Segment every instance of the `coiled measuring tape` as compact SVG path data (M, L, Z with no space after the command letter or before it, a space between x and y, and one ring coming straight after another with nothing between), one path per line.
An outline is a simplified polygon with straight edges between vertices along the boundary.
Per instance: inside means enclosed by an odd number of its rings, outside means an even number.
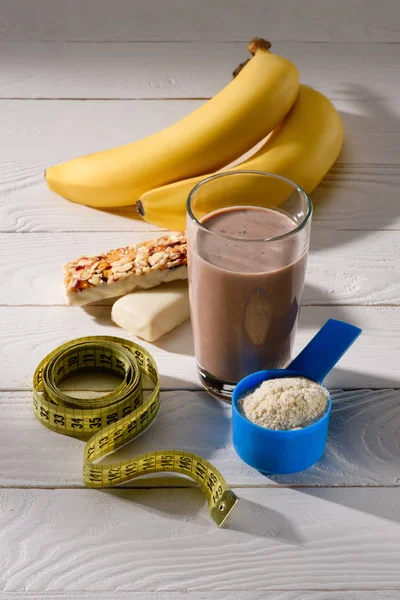
M206 460L194 454L179 450L165 450L147 453L115 464L96 464L100 458L123 446L137 437L151 425L158 413L160 406L160 385L158 371L152 356L142 347L125 339L108 336L78 338L60 346L42 360L34 374L33 409L40 422L50 430L72 437L87 440L84 452L83 480L86 486L92 488L109 488L149 473L172 472L186 475L197 483L207 498L210 515L220 528L237 504L238 500L217 469ZM98 369L122 378L121 384L113 391L98 398L80 399L69 396L59 389L60 382L90 369ZM143 399L142 388L143 374L154 383L154 388L147 399Z

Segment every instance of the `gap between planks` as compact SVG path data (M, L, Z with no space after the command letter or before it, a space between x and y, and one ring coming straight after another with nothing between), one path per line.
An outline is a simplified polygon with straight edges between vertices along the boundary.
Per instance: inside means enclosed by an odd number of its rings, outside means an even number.
M387 594L400 591L400 587L392 587L378 588L374 587L356 588L321 588L315 587L288 589L287 588L269 587L268 590L263 590L262 595L254 591L247 592L232 590L227 591L221 590L215 591L199 592L188 589L173 589L141 592L133 590L128 591L112 590L112 597L126 598L128 600L139 596L140 600L159 600L162 596L166 600L176 600L189 597L195 600L217 600L221 598L226 600L280 600L313 600L307 593L324 593L323 597L315 598L315 600L347 600L397 600L400 598ZM95 592L82 591L76 592L43 592L39 594L30 591L18 592L0 592L0 600L8 600L14 598L24 600L31 598L40 600L48 598L52 600L65 600L87 598L98 600L110 600L110 592L97 591ZM370 597L369 592L377 592L379 596ZM346 597L337 598L337 593L346 594ZM273 597L275 593L279 593L279 598Z
M231 484L228 486L232 489L295 489L299 490L304 489L377 489L395 489L400 488L400 483L391 485L383 484L367 484L363 485L357 484L321 484L317 483L303 484L290 484L287 483L283 484ZM129 486L129 484L97 489L104 490L116 490L120 489L129 490L179 490L191 488L197 489L199 487L190 481L185 479L183 485L153 485L155 484ZM0 485L0 489L25 490L45 490L49 491L68 490L83 490L90 489L83 485L76 484L66 485L44 485L40 486L36 485Z
M97 590L132 589L140 591L173 590L197 590L225 592L256 590L263 600L272 589L339 589L398 588L400 583L398 569L400 532L397 490L371 490L366 494L357 490L273 490L267 495L264 490L247 489L227 528L218 530L210 520L203 497L199 490L190 489L178 493L166 490L157 497L150 491L111 491L99 494L91 490L45 492L8 490L2 494L3 507L2 534L8 544L1 546L5 567L2 589L15 590ZM93 581L93 570L97 571Z
M54 233L74 233L85 234L102 233L104 230L85 230L81 229L77 230L70 229L56 230L24 230L18 231L9 229L11 230L2 230L0 234L16 234L20 235L27 234L32 234L36 235ZM351 228L339 227L334 229L334 231L341 232L356 232L368 234L372 231L377 232L390 231L388 232L400 231L400 227L388 229L384 228L367 229L363 228L357 229ZM163 229L151 229L149 230L140 230L141 234L156 236L157 233L162 234L167 232L169 230ZM126 230L122 229L120 230L116 229L112 229L111 232L117 234L126 234ZM313 229L314 230L318 228L317 224ZM138 233L136 230L134 233Z
M33 101L106 101L130 101L134 102L141 101L181 101L196 100L207 101L212 97L208 96L172 97L135 97L131 98L115 97L42 97L5 97L1 96L0 100L9 101L9 100L26 101L30 102Z
M393 386L389 388L381 387L368 386L368 388L364 387L348 387L342 386L339 388L331 387L329 388L332 393L336 391L350 392L369 391L373 392L376 391L391 391L395 392L400 390L400 387ZM204 388L199 383L198 387L188 387L180 388L160 387L160 393L179 393L183 392L202 393L200 392L206 393ZM0 394L3 393L15 394L28 393L28 394L33 392L33 388L0 388ZM90 388L80 387L79 392L105 393L111 391L107 388ZM145 391L148 391L148 388L144 388ZM67 392L70 390L65 390L63 391Z
M330 308L332 307L337 308L360 307L384 307L399 307L400 303L347 303L320 303L316 304L304 302L301 307L316 308ZM24 304L0 303L0 308L31 308L54 307L71 309L70 305L55 303L43 305L37 304ZM84 307L93 308L100 307L98 308L110 307L112 303L116 301L118 297L108 299L112 302L104 303L98 302L91 304L83 305Z
M248 54L245 43L234 42L212 45L200 42L187 46L182 53L182 46L173 42L160 48L148 42L130 46L89 44L73 45L57 41L49 48L35 42L23 42L19 45L0 40L0 54L7 57L8 69L0 74L0 96L9 99L37 98L52 99L124 98L137 99L172 98L207 99L213 96L229 82L234 66L242 62ZM382 100L382 94L394 99L398 90L395 75L399 57L399 45L359 45L355 42L320 44L316 41L310 44L273 42L273 52L295 62L302 74L302 81L317 88L331 98L357 98L361 101L366 96L374 95ZM324 71L328 60L330 67L329 72L322 80L319 74ZM132 79L132 64L141 65Z
M190 598L194 600L338 600L337 593L341 594L340 600L400 600L400 587L388 587L384 589L375 587L367 588L326 588L310 587L289 590L282 588L273 588L262 591L231 591L227 592L221 591L215 591L199 592L188 589L182 590L161 590L145 592L132 590L128 591L118 590L113 590L112 593L104 591L46 591L42 592L30 591L17 592L13 591L7 592L0 592L0 600L110 600L111 597L120 600L130 600L135 597L144 600L178 600ZM394 596L393 592L399 593Z
M105 45L138 44L145 44L158 45L163 44L167 45L172 44L192 45L207 44L207 46L229 44L242 44L246 46L250 40L240 39L206 40L199 39L195 40L181 40L177 39L159 40L148 39L114 40L92 40L82 39L70 40L54 39L52 40L28 40L28 43L37 44L94 44ZM360 45L374 45L378 46L393 45L399 45L400 41L396 41L358 40L354 41L350 40L294 40L291 38L279 38L279 40L273 40L274 45L279 44L303 45L304 44L342 45L345 43L350 43ZM25 39L5 39L2 43L21 45L21 43L25 43Z
M132 441L103 461L109 464L160 449L180 447L209 460L223 473L229 485L244 488L256 486L263 488L273 485L288 486L369 487L399 488L400 482L398 468L399 450L395 443L400 420L399 392L390 389L373 391L364 389L348 392L342 390L332 391L333 405L328 443L323 460L307 472L288 476L264 477L239 460L232 445L231 434L231 406L215 401L204 392L168 392L162 394L160 414L146 435ZM32 398L29 392L0 395L3 416L0 433L2 465L0 481L2 486L12 488L20 486L57 488L82 486L81 469L77 470L77 464L82 465L82 453L85 442L48 432L32 415ZM161 482L157 476L129 481L127 487L186 487L190 482L186 479L164 475Z
M370 392L379 391L391 391L395 392L400 390L400 387L393 386L389 388L376 386L360 387L349 387L341 386L340 388L330 387L331 393L340 390L344 392L372 391ZM196 387L177 388L161 387L159 392L166 393L173 393L190 392L197 393L206 391L200 385ZM0 388L0 393L8 393L12 394L29 393L33 393L33 388ZM101 389L91 388L85 388L83 387L78 390L81 392L88 392L99 393L109 391L108 389L100 388ZM144 387L145 392L149 390Z

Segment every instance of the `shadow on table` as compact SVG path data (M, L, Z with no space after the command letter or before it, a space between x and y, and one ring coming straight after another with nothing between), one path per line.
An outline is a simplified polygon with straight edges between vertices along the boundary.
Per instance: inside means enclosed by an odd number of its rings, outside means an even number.
M322 289L306 282L304 288L302 308L309 306L313 308L312 314L307 316L308 318L307 325L323 325L324 321L320 321L319 316L318 307L331 309L335 314L334 318L345 321L347 320L348 308L342 305L338 306L334 304L335 300L334 297L327 293ZM315 318L315 324L313 318Z
M193 338L190 319L177 328L158 339L151 344L168 352L193 356L194 350ZM332 304L333 299L321 289L309 283L305 284L303 299L303 306L312 306L318 309L318 306L326 307ZM109 327L113 327L121 332L125 331L114 323L111 318L111 306L98 305L94 303L82 307L82 309L96 321L100 326ZM332 305L332 311L335 311L336 318L346 320L346 306L338 306Z
M361 114L357 114L340 111L345 129L345 137L344 146L338 158L337 164L332 171L312 195L312 199L314 206L314 216L319 219L325 217L329 221L329 212L334 211L335 198L342 192L336 182L340 179L345 178L350 181L348 174L359 169L358 177L365 181L368 176L368 165L360 163L359 157L353 153L348 141L354 139L369 128L365 126L369 121L374 122L374 131L383 137L389 132L396 132L399 128L399 119L392 109L387 105L384 98L369 88L358 85L350 84L344 89L337 90L339 97L344 98L348 97L354 105L359 107ZM348 205L349 222L348 227L348 238L341 236L341 244L352 241L356 238L372 235L374 229L385 229L400 216L400 206L397 200L398 192L397 186L385 186L385 197L376 198L373 194L363 194L363 198L350 199ZM370 211L375 221L370 230L357 229L357 220L359 209L366 213ZM101 211L119 215L123 218L136 220L141 219L137 213L135 206L130 206L110 211ZM336 237L327 235L319 245L319 250L337 246L339 242ZM365 139L365 145L373 146L377 141L371 135L371 139ZM387 193L394 195L388 198ZM354 181L357 174L353 174ZM379 210L376 209L379 202Z
M291 522L282 514L271 508L259 504L244 498L240 498L240 488L238 491L240 501L238 505L230 517L226 527L230 530L249 534L258 537L266 537L285 544L302 545L303 541L299 533ZM269 490L266 489L266 495Z
M177 328L150 344L165 351L171 353L190 356L194 356L194 345L190 319ZM117 334L118 330L122 336L124 331L111 320L111 306L99 305L95 303L81 307L89 315L101 326L115 328ZM306 282L303 297L303 306L314 306L317 310L319 305L325 307L330 305L333 301L331 296L325 293L322 289ZM346 312L347 310L345 306L332 306L332 311L337 319L346 320ZM314 310L315 316L315 324L319 325L318 315ZM307 325L311 324L308 321Z
M325 185L323 181L312 195L312 199L314 207L314 219L329 219L328 213L324 216L324 211L335 213L334 201L340 192L340 188L334 183L340 179L342 171L344 180L351 182L350 173L354 170L353 181L358 179L367 183L372 179L368 172L368 164L360 163L358 156L353 153L349 147L348 140L362 134L366 129L366 124L369 120L374 123L374 131L383 137L389 132L399 131L400 121L398 117L381 96L366 87L355 85L350 85L338 91L341 97L349 97L354 105L358 105L362 114L356 114L339 111L342 117L345 133L345 139L343 148L338 158L338 164L334 169L335 175L328 174ZM348 205L348 235L341 233L341 244L353 241L358 238L373 235L375 229L386 229L400 216L400 206L398 202L398 190L396 185L390 186L386 185L383 196L377 197L372 194L364 193L362 198L355 196L354 201L350 198ZM373 219L370 229L357 229L360 212L370 214ZM328 235L320 240L318 251L337 246L338 242L336 237ZM373 146L376 142L375 138L365 139L365 144ZM324 227L330 227L327 220Z
M359 512L365 513L378 518L400 524L400 513L399 509L400 487L393 487L393 488L374 486L376 487L357 487L353 488L349 487L327 488L296 488L297 492L303 494L328 502L340 505Z
M124 502L143 507L150 513L166 516L171 520L178 521L183 525L188 521L195 521L200 525L204 525L211 529L216 527L210 516L205 514L204 510L205 498L200 489L188 487L179 489L178 488L170 489L161 487L148 489L119 489L99 490L103 493L118 498ZM268 538L284 544L301 545L303 541L293 524L283 515L274 510L244 498L240 498L240 502L231 515L224 529L250 535L261 538ZM199 513L204 513L203 517L199 517ZM174 480L170 477L169 482Z
M305 471L289 475L269 475L267 482L294 487L301 493L310 495L388 520L400 523L400 512L398 508L400 497L400 448L398 442L398 433L400 429L400 390L392 390L393 380L381 378L379 382L380 389L375 390L369 389L337 390L333 393L333 405L330 422L327 447L324 456L316 465Z
M101 492L118 498L124 502L145 507L150 513L165 515L174 520L181 521L183 525L185 520L193 520L203 508L205 500L201 491L197 488L185 487L178 489L179 481L178 477L169 477L158 481L158 487L150 486L146 490L146 485L139 489L102 489ZM177 488L173 485L174 479L178 484Z
M282 475L268 475L269 481L283 485L321 485L340 486L387 485L391 486L400 484L400 475L398 467L400 460L400 448L397 442L397 433L400 429L400 390L382 389L377 390L365 389L344 390L338 389L332 391L332 408L327 445L323 458L307 470L297 473Z
M194 352L193 340L190 321L187 321L155 342L152 342L152 345L171 353L193 356ZM98 303L92 303L82 307L84 311L94 319L98 325L109 328L112 327L116 329L116 335L124 336L124 330L114 323L111 318L111 310L112 306L105 306ZM137 338L138 343L142 342Z
M105 305L98 302L89 304L82 306L82 310L92 317L95 322L99 325L105 327L118 329L122 331L120 327L113 322L111 318L111 311L112 305Z
M162 393L160 410L159 414L147 431L134 440L103 459L102 463L111 463L127 459L149 452L176 448L185 450L201 456L206 459L212 461L216 452L224 453L231 444L231 410L229 406L202 392L191 392L184 390L175 390ZM149 477L159 479L159 474L135 479L128 483L128 487L149 487ZM173 479L168 485L187 485L187 480L174 475L163 474L163 479Z
M190 356L194 356L194 347L193 338L190 320L184 323L174 330L161 337L160 339L152 343L155 346L168 352L178 354Z
M335 379L338 381L342 381L343 383L340 387L340 389L350 390L363 388L365 389L378 390L384 388L390 389L392 388L400 388L400 371L393 374L392 378L384 377L374 374L370 376L371 384L363 384L362 382L357 386L347 384L346 382L350 381L354 382L356 377L354 373L351 370L335 367ZM338 388L337 384L335 387ZM399 473L400 475L400 468Z

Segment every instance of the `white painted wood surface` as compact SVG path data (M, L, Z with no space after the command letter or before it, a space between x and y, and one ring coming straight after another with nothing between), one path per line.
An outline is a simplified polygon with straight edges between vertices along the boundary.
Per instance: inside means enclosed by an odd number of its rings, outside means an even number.
M340 600L399 600L400 592L393 590L366 591L360 590L334 592L328 591L297 590L293 592L287 591L263 591L224 592L220 591L196 592L179 591L169 592L158 592L132 591L126 592L122 591L114 592L112 597L118 600L162 600L180 600L189 598L193 600ZM94 592L50 592L21 592L0 593L0 600L110 600L110 593L98 591Z
M46 189L43 174L46 167L72 157L128 142L150 134L180 118L201 104L200 100L127 101L42 101L0 100L0 133L2 140L0 148L0 230L5 232L22 231L114 231L150 228L138 218L134 206L111 214L68 203ZM313 196L316 209L314 225L322 224L330 229L398 229L400 225L398 190L400 178L400 156L397 149L400 136L400 110L395 100L390 98L382 102L368 93L364 100L351 99L334 101L341 111L346 131L346 141L338 163Z
M17 173L22 166L23 183L29 183L28 177L35 177L35 183L41 179L45 168L51 165L74 157L78 154L85 154L131 142L155 132L175 122L201 105L203 100L189 100L174 101L170 99L157 101L139 100L133 102L125 99L114 102L103 100L90 102L83 100L65 100L43 101L32 99L27 107L27 100L0 100L0 128L4 141L1 148L0 160L2 175L8 185L3 191L11 191L14 173L16 188L21 187ZM396 152L400 131L400 108L395 97L382 100L367 91L363 99L349 97L333 101L340 112L347 133L344 147L337 164L342 168L388 167L400 166L400 155ZM367 138L370 144L364 143Z
M29 307L0 307L0 321L2 325L2 335L0 339L0 362L3 366L2 377L2 388L8 390L30 390L34 369L42 358L57 346L71 339L87 335L113 335L134 339L132 335L115 325L110 318L111 306L91 306L84 309L80 307ZM325 380L328 386L337 388L388 387L400 387L400 372L398 368L398 353L400 329L400 307L392 306L383 307L353 306L304 306L301 311L298 331L294 347L294 356L300 351L330 317L345 320L363 328L363 334L341 360L340 365L331 372ZM200 385L197 377L190 323L186 323L154 343L139 342L154 355L161 377L161 384L164 389L199 389Z
M44 168L49 164L24 165L17 160L8 160L3 163L4 171L0 185L4 190L0 196L0 232L81 232L138 231L147 233L150 229L158 230L139 219L135 207L129 207L111 212L94 210L84 206L70 203L47 190L43 177ZM400 229L400 209L399 204L400 170L397 165L387 167L383 165L373 166L335 167L312 195L314 206L313 228L323 227L324 231L339 230L350 230L356 232L355 236L362 237L368 231ZM396 158L396 149L392 148L392 159Z
M171 592L137 592L133 591L125 592L118 591L113 593L113 598L120 600L161 600L180 600L189 598L193 600L339 600L386 600L399 600L400 592L394 590L366 591L359 590L349 591L334 592L330 591L322 591L296 590L295 592L281 591L272 592L264 590L256 592L223 592L219 591L205 592L181 592L177 591ZM110 592L92 592L46 592L41 593L31 592L21 592L0 593L0 600L110 600Z
M303 306L342 304L391 304L400 305L400 231L363 232L359 231L338 231L315 227L312 233ZM152 231L122 231L95 233L37 233L27 234L0 233L0 268L7 281L7 286L0 286L0 305L66 305L61 288L62 274L62 264L81 255L98 254L108 249L134 244L143 239L152 239L156 234ZM34 256L38 269L32 269L32 264L25 259L29 253ZM96 303L109 305L113 303L113 299Z
M400 311L399 97L400 7L398 0L272 0L197 2L193 0L114 0L71 0L67 3L44 0L2 0L0 7L0 213L0 378L0 600L111 600L181 600L385 600L400 600L400 491L400 374L399 367ZM45 354L64 341L85 334L126 335L110 321L110 306L91 306L86 309L63 307L59 288L61 263L83 252L96 252L158 235L157 229L138 219L131 207L110 214L69 203L46 190L42 171L51 164L148 135L186 115L230 80L232 68L246 57L246 43L255 33L273 40L273 50L297 62L303 81L327 93L341 112L347 139L339 161L313 195L315 212L306 286L295 354L330 316L360 325L365 332L326 381L333 390L334 403L327 450L322 460L306 473L265 478L242 463L231 445L230 409L199 391L189 323L149 347L157 360L164 390L160 417L146 435L117 454L121 457L172 445L200 453L214 462L242 499L229 529L217 530L208 515L202 495L179 478L149 478L136 483L151 489L125 489L101 492L81 488L82 443L48 432L33 417L30 405L31 378L36 365ZM86 379L81 388L109 389L110 382Z
M231 408L211 398L204 392L173 391L163 392L160 415L150 429L136 441L107 458L106 462L113 462L154 450L176 447L204 456L220 470L231 486L319 485L324 486L398 486L400 482L400 449L396 440L400 426L400 390L336 390L333 394L333 406L328 444L324 457L318 464L304 472L292 475L267 477L250 468L236 456L231 439ZM0 487L82 487L82 457L84 442L50 432L32 417L31 396L29 392L4 393L0 400L1 419L0 424ZM188 480L175 476L163 477L163 484L177 487L191 485ZM132 482L128 487L150 487L155 478L142 478Z
M148 0L144 3L127 0L115 0L111 12L107 0L71 0L66 4L55 3L50 0L35 0L34 4L29 0L3 0L1 6L1 34L4 39L42 41L54 40L81 41L184 41L211 40L224 41L247 40L255 35L270 35L274 40L333 41L349 40L356 41L399 42L398 24L400 16L398 0L382 0L378 3L373 0L337 0L333 3L328 0L304 0L300 3L293 0L252 0L251 7L238 0L222 0L199 2L192 0Z
M228 528L218 529L210 520L204 498L198 489L152 490L1 490L0 540L13 539L12 545L1 543L0 556L4 571L0 576L0 586L7 591L62 591L95 590L112 591L203 591L296 590L391 589L400 587L400 527L398 511L400 488L327 488L269 489L244 488L237 490L241 499Z
M0 71L0 98L104 98L125 99L204 98L216 94L231 78L233 69L249 56L246 41L220 43L198 42L189 44L171 43L163 45L161 53L158 44L151 43L131 44L113 44L52 42L47 44L2 42L0 37L0 54L8 65L8 69ZM380 96L384 90L384 98L396 98L400 88L397 65L400 60L400 46L396 44L356 43L351 41L342 43L318 42L288 42L274 41L271 51L292 60L298 67L303 82L316 88L333 99L357 98L361 101L365 100L366 92Z

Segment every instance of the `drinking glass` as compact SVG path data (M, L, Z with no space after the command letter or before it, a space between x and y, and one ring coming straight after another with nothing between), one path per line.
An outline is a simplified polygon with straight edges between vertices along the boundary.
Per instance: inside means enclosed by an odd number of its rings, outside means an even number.
M230 401L233 389L238 381L251 373L264 369L285 368L290 361L304 286L310 234L312 207L309 197L298 185L283 177L261 171L233 171L220 173L203 180L190 193L187 202L187 224L189 291L192 324L197 365L200 381L207 391L224 400Z

